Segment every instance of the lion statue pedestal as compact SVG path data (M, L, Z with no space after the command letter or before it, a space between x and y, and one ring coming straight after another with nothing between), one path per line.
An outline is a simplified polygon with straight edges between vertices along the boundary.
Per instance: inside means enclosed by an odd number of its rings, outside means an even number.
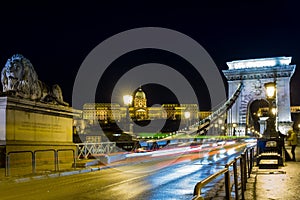
M73 141L73 116L78 116L80 112L71 108L63 100L61 91L59 86L53 86L51 90L43 83L37 79L37 76L29 60L20 55L16 55L8 60L2 72L1 80L3 88L3 92L0 98L0 152L0 165L5 166L6 163L6 168L22 166L27 163L31 164L34 158L34 166L32 166L33 171L42 164L51 164L56 171L60 162L64 162L72 164L76 156L76 147ZM9 163L5 162L9 159Z

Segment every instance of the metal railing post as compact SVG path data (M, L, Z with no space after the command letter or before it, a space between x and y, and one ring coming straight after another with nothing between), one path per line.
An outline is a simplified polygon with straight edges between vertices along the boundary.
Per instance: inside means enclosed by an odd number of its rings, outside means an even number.
M10 176L10 160L8 152L6 155L6 161L5 174L6 176Z
M242 199L244 200L245 183L244 180L244 158L243 153L240 158L240 166L241 182L241 189Z
M247 163L246 156L247 158L246 153L244 153L242 154L243 160L243 168L244 178L243 176L244 180L243 179L244 182L244 192L246 190L247 176Z
M55 158L56 162L56 168L58 172L59 170L59 161L58 154L58 150L54 151L56 152Z
M225 190L226 200L230 200L230 174L229 167L231 167L227 164L226 163L225 168L227 168L227 172L226 170L224 177L225 175Z
M250 150L250 175L251 173L253 168L254 156L254 150L252 147Z
M55 149L54 152L54 170L57 171L58 170L57 167L57 153Z
M235 193L235 199L238 200L239 200L239 196L238 185L238 180L237 165L237 160L239 159L235 158L234 160L233 167L234 177Z
M74 169L76 169L76 161L77 153L77 149L76 149L74 150L73 151L73 159L74 165Z
M85 143L84 146L84 158L86 159L88 156L87 152L88 146L87 148L87 143Z
M251 162L249 153L250 149L248 149L246 150L247 154L246 152L247 158L246 157L247 161L247 166L248 178L250 178L251 173L250 168ZM247 180L246 178L246 182L249 182Z
M31 152L32 156L32 173L35 174L36 172L36 159L35 152Z

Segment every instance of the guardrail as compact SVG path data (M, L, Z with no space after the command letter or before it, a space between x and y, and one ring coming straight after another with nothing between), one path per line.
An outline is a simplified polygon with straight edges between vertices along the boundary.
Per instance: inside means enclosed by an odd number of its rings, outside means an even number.
M247 178L251 176L250 175L252 171L254 160L254 147L250 147L252 148L246 148L243 153L239 156L235 157L232 161L228 162L225 166L225 168L206 178L197 183L194 188L194 195L193 200L201 200L205 199L201 196L201 189L206 185L218 177L224 174L225 184L225 198L226 200L230 200L231 198L232 187L231 182L231 177L230 172L233 172L233 182L235 194L235 198L236 200L240 199L245 200L244 193L246 189ZM240 169L240 173L238 173L238 168ZM240 196L239 198L240 194L239 192L241 192L241 199ZM241 185L240 190L239 189L239 185ZM233 169L231 171L231 165Z
M36 153L38 152L42 152L53 151L54 155L54 167L55 171L59 171L59 151L72 151L73 155L73 164L75 170L76 166L76 150L72 149L39 149L41 150L37 150L31 151L30 150L24 151L11 151L6 153L6 159L5 172L5 176L10 176L10 156L11 154L30 153L31 155L31 159L32 173L35 174L36 172Z
M77 158L81 158L82 157L86 158L90 155L95 154L109 154L115 151L116 145L116 143L114 142L107 142L95 143L91 143L85 142L87 143L80 143L76 144L77 146L78 151L78 155Z

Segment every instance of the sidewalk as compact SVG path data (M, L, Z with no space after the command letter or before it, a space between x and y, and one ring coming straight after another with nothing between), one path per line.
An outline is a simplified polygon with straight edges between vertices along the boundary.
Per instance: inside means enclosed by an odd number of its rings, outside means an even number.
M254 199L261 200L287 200L294 199L292 200L300 199L299 192L300 192L299 188L300 182L300 146L298 145L296 149L296 162L292 161L285 162L284 166L277 169L258 169L258 167L254 167L251 176L248 180L247 187L245 194L245 199L248 200L256 200ZM287 151L291 154L291 147L286 147Z

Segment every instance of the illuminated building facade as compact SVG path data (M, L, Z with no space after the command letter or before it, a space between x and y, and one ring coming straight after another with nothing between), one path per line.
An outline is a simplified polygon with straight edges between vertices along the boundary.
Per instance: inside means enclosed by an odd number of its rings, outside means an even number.
M135 120L144 120L167 119L176 120L180 119L184 119L184 112L190 112L190 121L197 121L199 118L199 110L197 104L164 104L159 107L147 107L147 100L145 92L140 87L135 93L133 97L133 102L129 109L129 113L131 118ZM116 103L86 103L83 107L83 119L90 121L92 123L96 123L100 122L105 123L116 122L121 121L126 118L126 106L123 107Z
M105 123L117 121L120 121L122 117L125 117L126 109L127 108L121 108L119 104L113 103L85 103L83 107L83 113L82 115L83 119L89 120L90 122L95 123L99 121L101 121ZM120 116L123 114L125 116Z
M196 104L163 104L162 107L166 112L166 117L169 119L176 120L180 119L184 119L184 114L185 112L189 112L190 114L190 118L191 120L196 119L198 119L199 113L198 105Z
M133 106L130 110L132 114L131 113L132 118L139 120L144 120L148 119L148 114L147 101L145 93L142 91L141 86L136 93L135 93L133 101Z

